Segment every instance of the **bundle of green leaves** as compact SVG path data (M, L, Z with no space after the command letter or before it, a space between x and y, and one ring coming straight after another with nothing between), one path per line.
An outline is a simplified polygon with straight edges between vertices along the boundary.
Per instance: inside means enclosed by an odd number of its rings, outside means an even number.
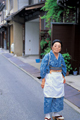
M46 12L46 14L42 17L41 18L46 20L47 24L47 25L45 26L49 28L51 23L49 23L53 21L53 20L57 22L59 22L61 13L65 10L61 7L57 5L57 0L47 0L45 1L45 5L46 6L42 7L42 10Z
M71 57L69 53L68 52L61 55L63 56L66 66L67 70L69 73L72 69L71 62L70 64Z

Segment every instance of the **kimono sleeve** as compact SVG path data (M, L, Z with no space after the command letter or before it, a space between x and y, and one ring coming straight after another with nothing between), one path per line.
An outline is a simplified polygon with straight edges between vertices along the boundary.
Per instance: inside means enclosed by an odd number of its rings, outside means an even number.
M63 56L62 57L62 62L61 60L62 68L62 73L64 77L66 76L66 72L67 72L66 66Z
M40 75L42 79L45 78L47 71L48 64L49 58L49 54L46 54L42 60L40 68Z

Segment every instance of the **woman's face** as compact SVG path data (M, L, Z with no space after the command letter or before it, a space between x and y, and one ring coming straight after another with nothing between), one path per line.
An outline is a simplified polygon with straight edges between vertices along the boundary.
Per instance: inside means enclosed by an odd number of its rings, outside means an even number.
M59 53L61 50L61 44L59 42L55 42L52 47L52 51L55 53Z

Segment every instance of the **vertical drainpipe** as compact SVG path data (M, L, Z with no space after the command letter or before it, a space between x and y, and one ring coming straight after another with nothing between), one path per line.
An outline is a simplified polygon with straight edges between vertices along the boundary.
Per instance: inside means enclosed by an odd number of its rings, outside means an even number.
M18 11L19 9L19 0L17 0L18 2Z
M8 36L9 48L9 53L10 51L10 26L8 24Z
M39 57L40 59L41 50L40 46L41 38L40 31L41 33L41 20L40 16L41 18L41 14L40 12L39 19Z
M24 17L24 25L23 23L24 29L24 45L25 47L25 14ZM23 49L23 54L22 54L24 57L25 53L25 48L24 46Z
M2 47L2 30L1 32L1 49Z

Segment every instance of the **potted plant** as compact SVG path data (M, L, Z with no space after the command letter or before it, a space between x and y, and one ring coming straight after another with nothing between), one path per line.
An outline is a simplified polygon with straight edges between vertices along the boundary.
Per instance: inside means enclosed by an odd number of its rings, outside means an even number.
M71 62L70 64L71 57L69 53L68 52L63 54L62 53L66 66L67 70L67 74L66 74L67 76L72 69Z
M77 71L78 72L76 67L73 71L73 75L77 75Z
M47 38L45 40L48 44L50 40L50 38Z
M42 39L40 43L41 49L43 49L43 48L47 42L43 39Z
M49 41L48 46L44 51L44 53L45 55L50 52L51 48L51 41Z
M44 56L45 56L44 52L40 54L42 56L42 60Z
M45 32L43 31L41 31L40 34L42 36L44 36Z
M43 58L45 54L44 53L44 48L47 43L44 38L43 38L40 43L41 50L41 54L40 54L42 58Z

